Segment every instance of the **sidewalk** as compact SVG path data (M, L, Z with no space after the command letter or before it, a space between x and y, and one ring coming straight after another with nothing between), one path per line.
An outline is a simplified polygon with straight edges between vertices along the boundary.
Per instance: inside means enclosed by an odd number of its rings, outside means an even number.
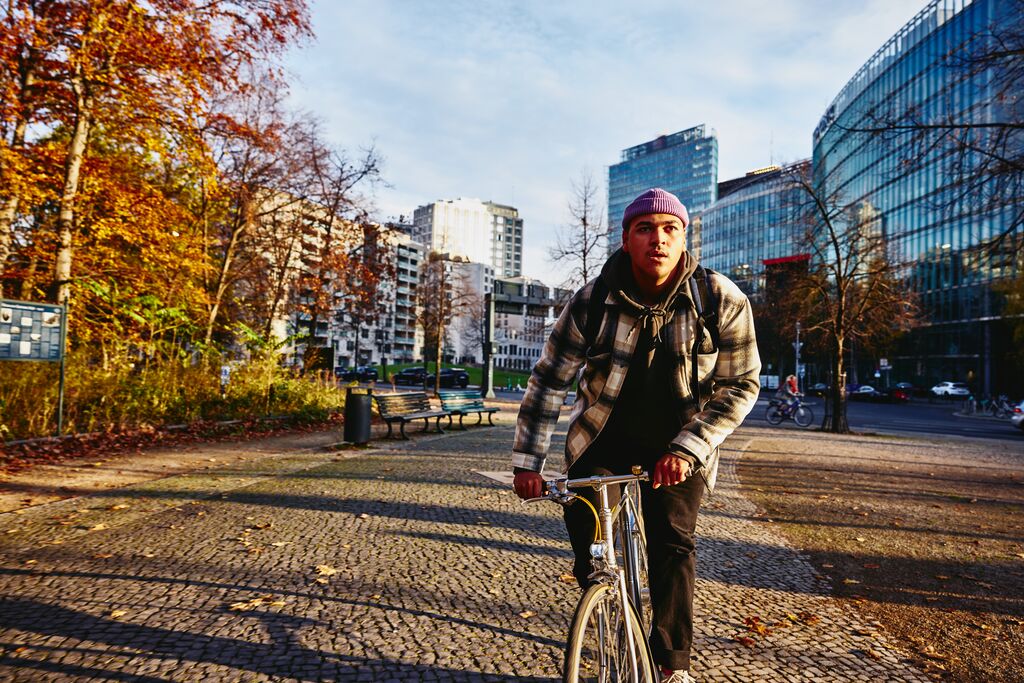
M240 443L203 446L208 468L0 515L0 681L170 680L521 681L556 680L577 589L565 580L570 558L556 506L523 508L508 489L477 473L505 469L513 431L511 411L504 411L499 426L418 438L411 442L376 442L366 451L332 451L315 442L294 449L274 448L261 457L231 463ZM805 559L754 517L754 506L739 494L733 466L748 443L742 434L725 448L719 488L705 506L699 530L698 630L694 673L699 681L926 681L875 629L826 594L828 587ZM759 623L772 633L748 638ZM563 430L551 451L561 452Z

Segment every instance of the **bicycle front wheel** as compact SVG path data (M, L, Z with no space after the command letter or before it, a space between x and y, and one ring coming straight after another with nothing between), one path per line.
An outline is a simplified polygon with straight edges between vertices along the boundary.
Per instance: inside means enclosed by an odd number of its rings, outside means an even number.
M805 406L801 405L796 410L794 413L793 418L797 425L807 428L813 421L813 413L811 409Z
M774 425L780 424L784 420L784 415L781 411L778 405L770 404L766 411L766 419L769 424Z
M568 683L617 683L621 682L640 683L657 683L658 676L645 635L634 610L629 602L621 600L614 588L606 584L596 584L587 589L578 603L570 631L564 665L563 682Z

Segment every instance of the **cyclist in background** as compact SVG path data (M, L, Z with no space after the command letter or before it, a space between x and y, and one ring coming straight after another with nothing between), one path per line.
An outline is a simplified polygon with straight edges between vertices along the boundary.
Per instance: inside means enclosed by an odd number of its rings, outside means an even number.
M607 260L599 277L574 294L559 318L532 373L519 411L512 463L515 470L515 491L523 499L542 495L541 474L561 404L581 365L583 369L566 439L565 470L570 477L627 473L635 463L650 471L651 481L643 490L643 511L648 543L650 592L653 611L652 650L666 682L687 682L693 629L692 606L696 570L694 532L702 492L715 486L719 446L753 408L759 389L759 360L750 305L744 294L726 277L702 269L685 247L688 212L673 194L654 188L635 198L622 217L622 247ZM589 550L595 520L584 505L568 505L563 513L575 556L574 574L580 586L586 586L591 569ZM694 297L702 279L714 306L699 319ZM708 315L717 315L717 335L701 325ZM601 325L587 320L592 311L601 316Z
M776 398L785 401L787 414L791 413L797 402L800 395L796 375L790 374L785 381L776 394Z

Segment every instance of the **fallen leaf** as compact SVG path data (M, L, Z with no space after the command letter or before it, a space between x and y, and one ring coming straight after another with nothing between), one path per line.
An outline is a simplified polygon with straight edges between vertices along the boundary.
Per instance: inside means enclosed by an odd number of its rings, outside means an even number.
M95 531L104 530L108 528L108 525L104 523L99 523L89 528L89 531Z
M534 611L528 610L519 613L519 616L525 619L532 618L538 614Z
M117 618L123 616L127 614L127 610L112 610L108 615L109 618Z
M876 661L881 659L881 655L877 652L872 649L868 648L864 650L864 654L870 658L876 660Z
M846 578L842 580L844 584L852 585L853 584L858 584L861 582L860 581L852 579Z
M370 517L371 516L367 513L362 513L358 515L359 520L360 519L366 519Z
M374 594L369 596L369 599L374 600L379 600L383 597L382 596L381 594Z
M270 544L271 546L276 547L282 547L290 543L291 542L283 541L278 541L280 542L275 542Z
M814 624L820 621L820 617L812 613L804 611L800 613L798 618L802 623L810 625L810 624Z
M337 570L329 565L318 565L316 568L316 573L320 576L333 576L337 574Z
M321 577L314 580L320 584L328 584L329 580L326 578Z
M108 509L113 511L126 509L130 507L130 505L128 504L117 504L109 507Z
M96 559L108 559L114 556L113 555L112 553L100 553L93 556Z
M858 542L862 542L860 543L866 542L867 539L864 537L857 537L854 539Z
M756 641L752 638L745 636L741 636L734 639L738 642L745 647L752 648L756 646Z
M576 582L574 575L570 573L562 573L558 578L559 581L563 583L571 584Z

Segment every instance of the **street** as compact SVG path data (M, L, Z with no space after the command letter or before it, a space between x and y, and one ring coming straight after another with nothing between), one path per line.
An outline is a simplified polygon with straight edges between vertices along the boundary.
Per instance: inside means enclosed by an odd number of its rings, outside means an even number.
M1006 440L1024 440L1024 432L1013 427L1008 419L999 420L982 416L960 416L955 414L961 403L941 400L916 399L910 403L902 404L875 403L856 401L848 402L848 418L851 429L860 432L872 432L881 434L946 435L970 438L980 438ZM756 405L744 424L766 426L765 413L772 391L763 391ZM803 400L813 410L815 419L809 429L815 429L820 425L824 410L824 398L809 396ZM519 401L524 395L520 392L495 391L504 400ZM780 427L799 428L793 423L787 420Z
M932 403L925 399L902 404L875 403L852 401L848 403L847 417L852 430L859 432L871 432L883 434L946 435L969 438L981 438L1016 441L1024 439L1024 432L1013 427L1008 419L998 419L982 416L962 416L954 414L959 408L959 402L936 401ZM771 393L763 392L756 406L746 420L746 424L766 425L765 413ZM817 397L806 397L804 401L813 411L815 419L810 428L814 429L820 425L824 410L824 399ZM790 421L785 421L782 426L797 429L796 425Z

